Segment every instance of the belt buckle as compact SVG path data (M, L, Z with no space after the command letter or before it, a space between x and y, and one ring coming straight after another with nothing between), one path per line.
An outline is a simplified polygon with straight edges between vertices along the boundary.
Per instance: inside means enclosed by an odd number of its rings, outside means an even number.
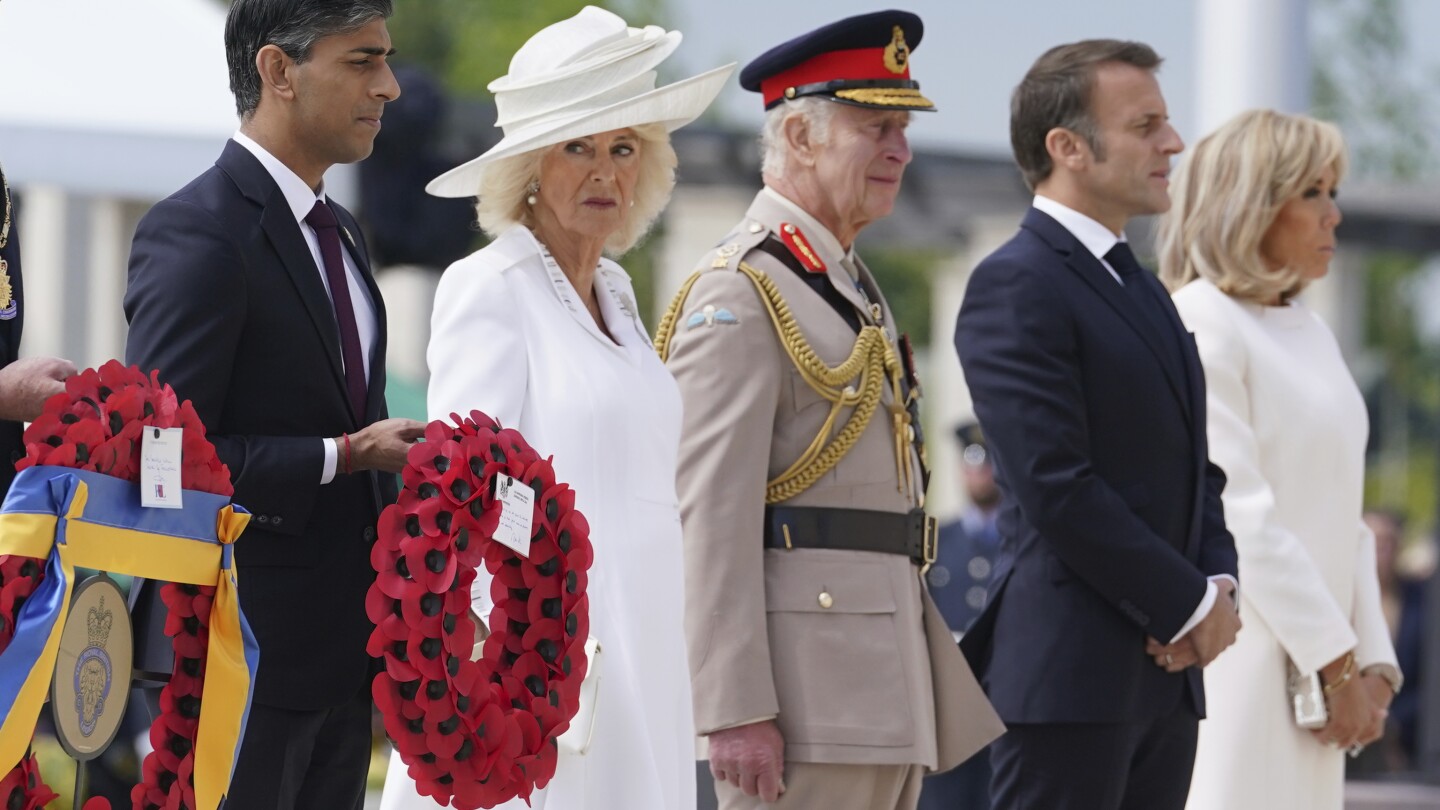
M923 520L922 553L923 563L921 569L922 576L933 566L938 554L938 521L933 516L925 515Z

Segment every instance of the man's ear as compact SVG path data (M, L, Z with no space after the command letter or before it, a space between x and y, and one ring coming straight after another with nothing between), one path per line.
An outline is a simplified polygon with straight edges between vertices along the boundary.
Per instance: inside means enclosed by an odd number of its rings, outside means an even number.
M787 144L789 154L800 164L808 167L814 165L817 145L813 137L813 129L808 118L801 115L792 115L783 122L782 135Z
M273 44L267 44L259 50L256 56L256 65L261 84L262 98L267 90L279 98L292 101L296 93L293 86L295 62L279 47Z
M1044 143L1052 164L1056 166L1063 166L1071 172L1080 171L1088 165L1093 155L1088 143L1076 133L1066 128L1056 127L1047 132Z

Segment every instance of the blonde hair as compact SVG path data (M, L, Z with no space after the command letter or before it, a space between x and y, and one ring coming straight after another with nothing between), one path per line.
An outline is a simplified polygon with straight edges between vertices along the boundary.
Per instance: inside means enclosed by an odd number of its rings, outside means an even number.
M1172 209L1160 219L1157 240L1161 279L1172 292L1201 276L1230 296L1265 303L1296 296L1307 283L1298 270L1286 267L1270 270L1260 253L1260 244L1283 206L1314 185L1327 167L1335 171L1337 184L1346 170L1346 151L1342 135L1335 125L1301 115L1291 115L1269 110L1254 110L1243 113L1204 138L1183 158L1172 176Z
M667 203L674 187L678 160L664 124L653 123L630 127L640 142L640 164L633 196L634 205L625 212L621 227L606 241L606 253L617 257L633 247L650 229ZM475 207L480 228L493 239L515 225L535 226L528 200L532 184L538 182L541 163L546 152L564 145L555 144L491 162L482 168Z

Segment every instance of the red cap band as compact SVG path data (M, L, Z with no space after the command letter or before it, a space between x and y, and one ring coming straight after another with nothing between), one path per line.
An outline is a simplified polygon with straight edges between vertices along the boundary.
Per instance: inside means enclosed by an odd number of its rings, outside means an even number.
M783 98L787 88L840 80L909 80L908 59L898 73L886 66L886 47L876 47L825 52L761 81L761 91L766 109Z

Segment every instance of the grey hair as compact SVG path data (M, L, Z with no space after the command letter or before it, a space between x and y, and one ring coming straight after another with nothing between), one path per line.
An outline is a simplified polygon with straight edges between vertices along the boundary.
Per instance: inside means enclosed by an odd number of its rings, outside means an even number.
M789 155L789 147L784 134L785 121L798 116L807 120L810 126L812 139L818 143L826 143L829 139L831 125L837 104L819 97L804 97L797 99L784 101L767 112L760 138L762 157L762 174L782 178Z
M267 45L276 45L298 64L308 61L317 42L327 37L356 31L377 19L388 19L393 11L392 0L234 0L227 17L224 35L230 86L240 118L248 118L257 109L261 98L261 81L256 61L259 51Z

